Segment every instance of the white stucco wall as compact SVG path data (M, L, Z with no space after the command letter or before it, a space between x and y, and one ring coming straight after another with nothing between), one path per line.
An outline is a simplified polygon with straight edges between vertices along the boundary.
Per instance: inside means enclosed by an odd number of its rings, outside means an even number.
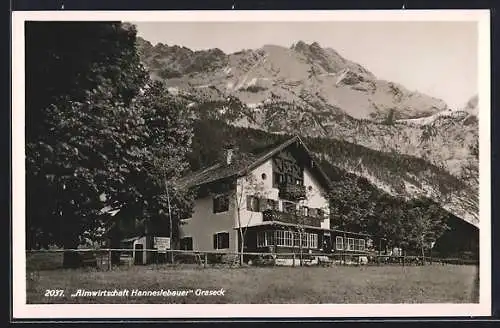
M324 195L325 190L321 186L319 182L314 177L308 169L304 169L304 184L306 188L306 192L307 200L303 202L305 206L316 208L320 208L328 214L330 212L327 199ZM330 219L325 219L321 224L321 228L330 229ZM312 187L312 190L309 190L309 187Z
M235 207L234 202L230 200L229 211L218 213L213 213L213 200L212 196L208 196L196 200L191 219L184 220L185 224L181 225L180 230L180 237L192 237L193 245L193 250L200 251L208 251L221 252L228 251L233 252L237 251L237 232L234 228ZM229 249L216 250L213 246L213 235L220 232L229 232Z
M237 184L237 196L240 212L240 216L241 226L245 227L255 225L263 222L263 214L260 212L254 212L247 210L247 196L255 195L266 198L278 200L278 189L272 187L272 161L268 160L256 168L246 177L239 178ZM235 227L239 227L238 217L235 217ZM266 175L266 179L262 179L262 174Z

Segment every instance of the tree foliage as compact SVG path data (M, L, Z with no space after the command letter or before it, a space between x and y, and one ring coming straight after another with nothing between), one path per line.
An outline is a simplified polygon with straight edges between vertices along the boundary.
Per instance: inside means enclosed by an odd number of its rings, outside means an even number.
M183 105L165 97L166 91L163 85L153 84L139 61L135 46L136 31L133 26L120 23L80 22L69 23L59 22L30 23L26 25L26 98L27 230L27 248L44 247L54 244L72 249L88 238L96 238L100 228L107 228L111 222L103 221L101 210L106 205L117 205L123 208L121 217L146 219L164 216L166 182L182 173L186 168L183 159L190 146L191 123ZM172 191L174 209L179 216L181 211L187 211L186 196Z
M377 194L366 179L346 174L343 178L333 182L333 186L326 196L330 202L332 220L335 225L345 230L352 231L367 231L371 220L375 214L375 198Z

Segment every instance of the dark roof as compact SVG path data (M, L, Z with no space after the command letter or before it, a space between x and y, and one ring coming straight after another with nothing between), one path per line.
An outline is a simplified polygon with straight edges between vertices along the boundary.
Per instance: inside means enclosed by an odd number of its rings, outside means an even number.
M314 157L299 136L295 136L283 142L276 145L267 146L256 152L242 153L236 158L232 164L227 164L223 162L219 162L213 165L190 174L176 181L176 187L182 189L190 188L206 184L235 176L243 176L249 171L260 165L277 153L296 142L300 143L305 152L314 160ZM330 180L324 171L315 163L314 167L322 177L327 184L330 185Z

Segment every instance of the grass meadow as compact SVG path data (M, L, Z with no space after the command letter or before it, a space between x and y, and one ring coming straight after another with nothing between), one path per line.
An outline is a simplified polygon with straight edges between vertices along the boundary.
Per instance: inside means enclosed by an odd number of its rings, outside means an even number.
M42 256L51 255L43 261L27 261L27 304L54 303L231 303L239 304L272 303L291 303L308 304L331 303L335 304L378 303L478 303L478 294L477 267L470 265L443 265L437 264L422 266L344 266L322 267L243 267L239 268L215 267L200 268L196 266L182 265L175 266L161 265L118 267L110 271L101 271L89 268L73 269L63 269L56 266L60 261L51 254L37 254ZM70 297L78 288L90 291L103 290L139 290L143 291L168 290L193 290L188 296L86 296ZM195 294L195 290L219 290L223 288L224 295L207 296ZM45 296L46 290L64 290L64 296Z

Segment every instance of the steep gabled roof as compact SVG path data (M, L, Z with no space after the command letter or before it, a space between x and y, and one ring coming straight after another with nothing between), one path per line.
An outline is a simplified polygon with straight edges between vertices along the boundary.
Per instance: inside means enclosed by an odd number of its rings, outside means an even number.
M176 182L176 187L182 189L190 188L218 181L227 178L244 176L250 171L262 164L273 156L294 143L298 143L303 149L314 163L313 169L317 172L328 186L332 185L330 179L317 163L314 162L314 157L310 151L299 136L294 136L286 141L257 153L245 153L230 164L220 162L201 170L197 171L182 178Z

